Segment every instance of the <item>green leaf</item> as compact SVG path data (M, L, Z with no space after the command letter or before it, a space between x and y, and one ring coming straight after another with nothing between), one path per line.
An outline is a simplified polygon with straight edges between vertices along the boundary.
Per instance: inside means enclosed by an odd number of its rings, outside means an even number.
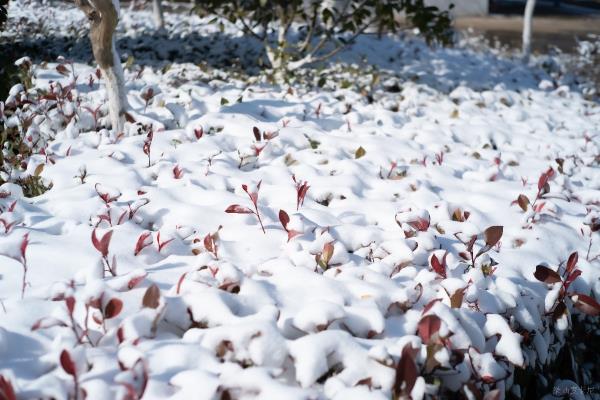
M229 104L229 102L226 98L222 97L220 101L220 105L223 106Z

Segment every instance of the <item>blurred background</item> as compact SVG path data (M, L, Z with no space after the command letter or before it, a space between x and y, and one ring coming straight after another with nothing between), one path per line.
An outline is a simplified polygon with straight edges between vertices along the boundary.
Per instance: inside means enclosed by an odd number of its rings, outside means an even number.
M577 45L577 40L600 34L600 0L537 0L535 10L533 24L533 51L544 52L556 48L566 52L572 52ZM428 0L430 4L447 8L450 3L456 4L453 13L456 19L456 27L460 29L473 29L476 33L480 33L492 41L497 41L499 45L507 45L511 47L519 47L521 42L522 18L526 0Z

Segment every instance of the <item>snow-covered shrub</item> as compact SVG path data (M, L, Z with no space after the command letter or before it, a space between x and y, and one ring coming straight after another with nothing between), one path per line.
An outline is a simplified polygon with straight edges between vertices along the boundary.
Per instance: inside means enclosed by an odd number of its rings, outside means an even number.
M450 40L450 20L448 12L424 5L423 0L400 0L328 1L324 2L299 0L288 1L284 0L210 0L200 3L200 12L213 13L240 24L245 34L251 35L263 43L270 66L275 69L294 70L304 65L322 61L338 53L350 44L361 34L367 31L375 31L379 33L396 31L400 25L398 14L402 12L406 14L408 21L424 35L428 42L437 41L447 44Z

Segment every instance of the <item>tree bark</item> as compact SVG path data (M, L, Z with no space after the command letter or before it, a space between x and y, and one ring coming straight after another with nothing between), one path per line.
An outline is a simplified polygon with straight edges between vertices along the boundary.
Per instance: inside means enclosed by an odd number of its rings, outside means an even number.
M523 23L522 46L522 51L524 60L528 62L531 52L532 21L535 5L535 0L527 0L524 14Z
M118 0L114 3L110 0L76 0L76 4L87 16L91 26L90 35L94 57L100 68L105 78L110 117L113 131L117 134L124 132L125 113L128 106L124 85L123 69L117 52L114 33L118 22Z
M161 2L161 0L153 0L153 15L156 29L160 29L164 28L164 21L163 10Z

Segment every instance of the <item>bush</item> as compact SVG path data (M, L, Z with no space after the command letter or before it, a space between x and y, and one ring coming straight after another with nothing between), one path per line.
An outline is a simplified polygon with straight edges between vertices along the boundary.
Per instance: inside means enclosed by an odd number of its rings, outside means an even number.
M436 41L446 44L451 40L450 18L447 11L441 11L436 7L425 6L422 0L332 0L325 2L301 0L207 0L199 6L201 12L207 12L224 18L233 23L239 23L245 34L251 35L263 43L268 61L273 69L284 69L291 71L305 65L322 61L336 54L347 47L363 32L395 32L400 26L399 14L404 12L408 22L419 29L429 43Z
M48 115L50 111L48 101L44 100L45 94L38 94L31 91L33 74L31 69L32 65L28 57L24 57L16 62L17 72L10 71L3 77L9 82L14 80L20 82L12 87L5 102L0 101L0 185L10 182L21 186L25 197L34 197L42 194L49 189L51 185L45 185L43 179L38 175L42 172L43 164L32 174L27 172L29 160L34 155L45 155L47 162L52 162L52 158L46 153L47 140L39 131L35 122L36 115Z
M4 25L4 24L7 20L7 14L8 0L0 0L0 29L1 31Z

